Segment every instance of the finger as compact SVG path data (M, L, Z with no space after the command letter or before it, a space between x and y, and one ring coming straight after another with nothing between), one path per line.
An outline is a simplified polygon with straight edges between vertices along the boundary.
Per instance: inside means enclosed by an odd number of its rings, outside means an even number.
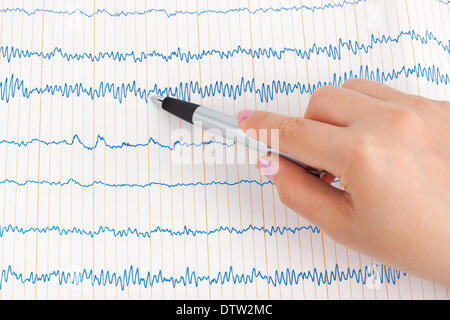
M344 154L341 147L344 145L345 139L344 128L338 127L308 119L288 117L273 113L257 111L251 112L247 110L241 112L238 117L240 127L250 136L263 142L274 148L290 155L296 159L304 163L319 169L325 170L339 177L338 162L340 153Z
M356 91L369 96L382 100L400 100L405 98L408 95L388 86L381 84L377 82L360 79L349 79L341 86L344 88Z
M383 108L381 100L372 97L353 90L330 86L326 86L318 89L311 97L304 118L328 123L337 126L350 126L353 122L370 117L373 117L374 112L380 112L380 108Z
M262 174L265 175L275 183L280 199L285 205L303 216L311 222L319 226L329 233L331 237L336 237L341 233L350 225L349 221L353 207L345 191L340 190L315 177L293 163L287 160L273 156L269 157L266 156L259 159L257 165Z

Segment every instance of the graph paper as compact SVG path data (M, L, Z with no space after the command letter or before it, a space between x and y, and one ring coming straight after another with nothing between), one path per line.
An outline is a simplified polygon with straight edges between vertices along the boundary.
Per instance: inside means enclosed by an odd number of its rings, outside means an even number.
M318 87L329 84L339 86L348 78L357 77L382 82L399 90L441 100L448 100L449 63L448 2L436 0L327 0L309 1L273 0L73 1L0 1L0 299L57 299L315 299L449 299L448 289L399 270L334 242L317 227L281 204L274 185L249 164L174 163L173 153L193 154L213 145L231 152L236 147L205 135L188 143L171 138L175 129L193 130L189 125L155 107L148 98L155 94L189 100L235 116L242 109L266 110L292 116L303 115L310 96Z

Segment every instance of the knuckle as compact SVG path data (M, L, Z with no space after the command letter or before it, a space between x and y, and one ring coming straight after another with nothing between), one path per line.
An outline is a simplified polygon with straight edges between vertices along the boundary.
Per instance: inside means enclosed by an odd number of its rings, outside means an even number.
M324 99L326 99L331 93L332 95L333 87L329 85L327 85L319 88L311 95L308 107L313 107L319 103Z
M316 116L326 111L325 105L326 106L335 101L338 94L339 88L330 85L326 85L318 88L311 96L304 117L308 119L313 119L316 114Z
M389 125L397 129L404 129L409 130L414 127L418 127L422 122L422 121L419 115L411 109L405 108L396 108L391 110L389 113L390 121Z
M370 164L373 159L376 159L378 153L378 149L376 139L373 135L367 134L361 134L348 141L351 143L348 148L348 154L351 160L351 162L356 164L360 166L362 165L366 165Z

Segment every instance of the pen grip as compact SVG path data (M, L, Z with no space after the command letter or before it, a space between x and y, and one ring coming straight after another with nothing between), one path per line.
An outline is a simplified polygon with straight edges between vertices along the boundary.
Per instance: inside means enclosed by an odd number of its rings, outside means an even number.
M169 97L166 97L162 102L161 107L166 111L188 122L193 123L193 115L199 106L200 105L185 101L184 101Z

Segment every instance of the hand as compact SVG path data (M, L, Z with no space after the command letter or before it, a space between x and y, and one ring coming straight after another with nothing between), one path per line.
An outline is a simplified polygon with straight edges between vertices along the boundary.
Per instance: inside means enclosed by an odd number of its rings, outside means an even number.
M242 129L279 129L279 149L293 156L300 161L316 168L325 170L340 179L344 191L329 185L330 177L319 179L298 166L284 159L267 156L258 161L258 168L275 183L280 198L283 203L318 226L338 242L406 271L450 286L450 103L434 101L401 92L380 84L363 80L351 79L340 88L327 86L319 89L312 95L304 118L294 118L271 113L245 110L237 118ZM262 135L255 137L270 145L272 141L266 141Z

